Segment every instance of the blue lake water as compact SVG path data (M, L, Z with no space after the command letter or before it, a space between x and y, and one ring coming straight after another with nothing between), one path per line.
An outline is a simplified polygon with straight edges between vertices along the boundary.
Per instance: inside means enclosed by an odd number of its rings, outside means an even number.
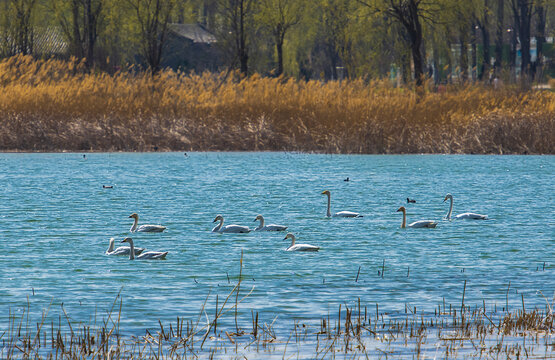
M521 308L523 294L526 308L544 307L555 291L555 156L449 156L443 155L369 156L272 153L176 153L98 153L86 154L65 153L61 154L0 154L0 331L7 330L9 313L21 313L30 302L30 312L37 320L53 301L49 315L58 320L61 302L73 321L91 322L95 315L105 314L121 289L123 302L121 332L135 334L180 317L195 318L209 293L209 304L213 304L215 295L226 297L236 281L243 250L243 292L254 291L239 307L240 312L258 311L266 320L278 317L289 325L293 320L310 321L335 313L340 304L353 304L359 297L362 305L374 307L377 302L381 311L404 312L405 305L431 311L442 302L460 305L466 279L465 304L504 307L509 283L508 303L511 308ZM140 224L151 223L168 226L164 234L138 233L132 235L136 246L169 252L166 261L137 261L104 255L110 236L122 241L132 224L131 212L140 214ZM286 233L212 234L213 218L221 213L227 222L255 227L256 214L264 214L266 222L287 225L299 242L321 246L320 253L292 253L283 251L290 244L283 239ZM448 192L454 195L454 214L471 211L489 215L488 221L444 221L449 205L442 200ZM423 219L439 220L437 229L401 229L399 206L407 206L408 222ZM359 211L365 217L354 219L325 218L326 198L320 193L327 188L332 194L332 212L343 210ZM406 198L416 199L416 203L407 205ZM113 189L103 189L101 185L113 185ZM385 266L383 277L377 273Z

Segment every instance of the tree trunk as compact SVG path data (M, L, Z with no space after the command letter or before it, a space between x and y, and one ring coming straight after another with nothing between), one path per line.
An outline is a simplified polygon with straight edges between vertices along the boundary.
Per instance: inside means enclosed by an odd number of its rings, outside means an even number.
M499 72L503 65L503 36L505 32L504 25L504 0L497 0L497 6L496 29L495 52L495 62L494 64L495 76L499 76Z
M521 46L521 77L526 81L530 74L531 57L530 56L530 38L531 16L531 8L528 0L518 0L519 10L519 38Z
M421 86L423 81L423 60L421 51L422 39L422 30L421 25L419 20L418 7L417 3L413 0L410 0L409 5L410 23L412 24L411 29L408 29L411 40L411 47L414 69L415 83L417 87Z
M248 52L246 46L245 21L245 4L243 0L240 0L240 5L239 12L240 10L239 19L240 23L239 34L240 40L239 45L239 49L240 70L242 74L247 75L248 73Z
M467 33L464 27L459 31L461 31L459 40L460 50L460 79L462 83L466 83L468 80L468 52Z
M476 25L473 23L471 23L471 36L470 41L471 49L470 47L471 55L471 81L474 83L477 77L476 75L477 69L477 46Z
M538 81L542 81L543 75L543 46L545 42L546 16L546 8L541 4L536 5L536 11L538 15L537 24L537 30L536 43L537 55L534 68L535 68L535 73Z
M276 46L277 56L278 60L276 76L280 76L283 72L283 50L284 34L280 34L276 36Z
M488 16L489 10L488 1L486 0L485 3L485 8L483 16L483 21L480 26L481 33L482 37L483 51L483 57L480 72L480 80L485 80L483 79L489 80L490 76L489 72L490 66L490 45L489 22L489 14Z

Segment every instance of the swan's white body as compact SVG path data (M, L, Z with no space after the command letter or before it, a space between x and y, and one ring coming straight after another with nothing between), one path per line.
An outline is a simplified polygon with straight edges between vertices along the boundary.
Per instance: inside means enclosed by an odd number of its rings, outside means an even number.
M105 255L129 255L130 251L130 247L119 247L114 249L115 238L110 238L110 241L109 248L106 250ZM144 250L144 248L134 248L134 254L137 255L141 254Z
M135 256L134 249L134 244L132 239L130 238L125 238L121 243L125 242L129 243L131 251L129 253L129 259L132 260L136 259L139 260L161 259L165 259L165 258L168 253L169 252L164 252L150 251L144 252L139 255Z
M454 216L455 219L463 219L482 220L487 220L489 216L480 214L468 212L464 213ZM446 216L446 220L451 220L451 218L453 207L453 197L451 194L447 194L444 199L444 203L448 198L450 201L450 205L449 210Z
M247 233L251 231L251 229L250 228L246 226L236 225L235 224L223 226L224 220L223 216L219 215L214 219L213 223L214 222L220 221L220 223L212 229L212 232L227 233Z
M434 228L439 224L435 221L429 220L421 220L412 223L408 225L408 227L413 228ZM406 211L405 207L401 207L396 211L401 211L403 214L403 218L401 228L405 228L407 227L406 222Z
M307 244L295 244L296 239L294 235L292 233L288 233L284 239L285 240L289 238L293 241L292 242L291 245L284 251L310 251L314 252L319 250L320 248L317 246L315 246Z
M254 229L254 231L285 231L287 228L287 226L273 224L265 225L265 221L263 216L262 215L258 215L254 221L260 221L259 226Z
M331 211L331 195L330 191L326 190L321 193L327 195L327 211L326 216L329 217L350 217L348 218L355 217L362 217L359 213L348 211L342 211L335 213L332 216Z
M138 232L163 232L166 228L165 226L157 225L144 225L138 226L138 222L139 218L138 214L134 213L129 216L129 218L134 218L134 222L130 230L131 233Z

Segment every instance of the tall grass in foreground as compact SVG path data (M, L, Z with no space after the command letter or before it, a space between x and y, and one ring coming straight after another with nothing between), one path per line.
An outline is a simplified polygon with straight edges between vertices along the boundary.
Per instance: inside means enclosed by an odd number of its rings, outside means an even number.
M553 304L548 302L545 309L526 309L522 298L522 309L511 311L505 308L499 313L496 308L476 307L472 308L464 304L464 292L462 303L458 306L439 304L432 314L405 306L405 314L380 313L378 303L375 310L362 306L359 299L351 305L339 306L338 312L310 324L295 321L289 329L276 323L277 316L270 322L264 322L257 311L243 312L237 320L237 308L251 293L239 295L240 279L227 296L217 300L215 307L205 301L196 320L186 320L177 316L177 322L163 325L160 321L158 330L146 330L142 336L124 336L125 329L119 329L122 312L122 297L118 295L104 320L92 324L73 323L61 304L64 317L48 322L48 310L44 311L41 322L32 325L28 318L29 305L19 316L11 316L7 330L0 329L0 359L174 359L305 358L322 359L341 358L358 359L381 358L409 359L440 358L551 358L555 350ZM229 319L235 312L235 324Z
M465 87L448 87L442 92L426 91L418 94L406 88L395 88L386 81L349 80L341 82L300 81L291 79L259 77L238 78L235 74L187 74L165 71L155 76L132 68L112 75L104 73L86 73L79 61L40 60L19 56L0 61L0 150L32 150L45 151L68 150L227 150L282 150L360 153L555 153L555 93L548 91L523 91L513 88L498 90L478 85Z

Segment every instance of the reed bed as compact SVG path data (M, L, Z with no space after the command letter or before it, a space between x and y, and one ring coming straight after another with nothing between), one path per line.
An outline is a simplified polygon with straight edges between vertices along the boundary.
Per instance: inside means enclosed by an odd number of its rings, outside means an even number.
M512 86L497 90L487 86L451 86L416 92L408 88L396 88L387 81L347 80L340 82L301 81L292 79L262 77L257 74L243 79L237 73L220 73L189 74L167 70L155 75L131 67L113 74L86 71L82 61L38 60L24 56L17 56L0 61L0 151L123 151L184 150L293 151L347 153L410 153L555 154L555 93L550 91L525 91Z
M68 315L61 304L62 315L55 321L48 315L52 304L43 312L41 320L33 326L29 318L29 299L21 315L10 314L7 330L0 329L0 359L153 359L240 358L305 358L324 359L340 357L352 359L383 358L410 359L419 358L551 358L555 352L555 328L553 307L555 300L546 300L545 308L526 309L523 294L521 309L509 311L508 305L498 312L497 306L468 306L465 302L466 280L462 292L461 304L447 306L444 299L433 311L424 312L406 304L404 312L380 312L377 302L374 310L363 304L360 297L350 304L339 305L337 313L306 323L294 320L290 326L278 323L278 316L267 322L255 309L238 311L240 305L254 291L254 287L241 292L243 258L241 257L239 275L226 296L206 299L195 319L184 319L177 316L175 323L164 324L158 319L158 330L146 330L143 336L123 335L126 330L120 328L123 299L120 292L102 320L97 322L96 315L93 324L75 323Z

